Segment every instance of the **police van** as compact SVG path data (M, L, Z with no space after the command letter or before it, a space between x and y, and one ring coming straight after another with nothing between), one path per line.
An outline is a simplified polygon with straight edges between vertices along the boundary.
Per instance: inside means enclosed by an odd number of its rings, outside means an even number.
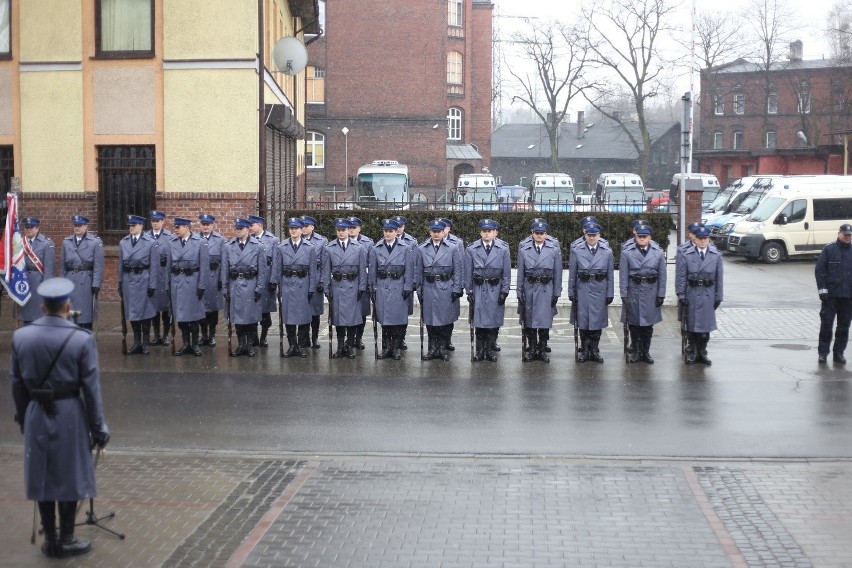
M715 246L720 250L726 250L728 237L737 223L744 218L752 213L767 196L777 191L780 186L779 182L782 176L759 176L753 183L750 189L744 193L738 206L730 212L707 221L706 225L711 231L711 238Z
M483 211L499 209L499 199L496 180L492 174L460 174L456 186L455 197L456 209L463 211Z
M630 173L601 173L596 182L596 201L604 206L605 210L616 212L642 213L646 208L646 201L644 185L639 175Z
M568 173L535 173L533 177L532 194L534 209L541 211L558 211L569 212L574 210L575 196L573 179Z
M702 188L702 207L706 207L710 205L722 189L718 180L714 174L696 173L685 174L677 173L673 175L670 187L669 196L671 202L677 204L679 197L680 182L683 176L688 179L700 179Z
M730 253L752 259L761 259L767 263L774 264L793 256L818 254L824 246L836 240L838 227L852 219L852 177L826 175L822 176L791 176L782 178L780 188L766 197L752 213L736 224L732 233L728 236L727 249Z
M705 207L702 212L702 224L707 224L712 222L724 215L734 212L740 205L760 179L764 179L782 177L779 175L763 175L759 176L748 176L734 180L725 188L719 192L711 204Z

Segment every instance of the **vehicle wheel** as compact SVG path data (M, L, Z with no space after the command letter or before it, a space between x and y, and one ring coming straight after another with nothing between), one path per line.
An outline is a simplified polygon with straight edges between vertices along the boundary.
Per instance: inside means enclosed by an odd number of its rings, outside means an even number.
M764 245L761 252L761 259L768 264L776 264L783 260L784 254L784 248L778 243L771 242Z

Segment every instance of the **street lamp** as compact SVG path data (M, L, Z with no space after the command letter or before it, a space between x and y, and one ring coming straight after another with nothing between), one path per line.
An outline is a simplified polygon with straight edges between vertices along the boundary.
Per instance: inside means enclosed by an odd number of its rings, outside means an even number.
M344 136L345 140L345 183L345 187L348 187L349 183L348 170L348 136L349 128L344 126L341 130Z

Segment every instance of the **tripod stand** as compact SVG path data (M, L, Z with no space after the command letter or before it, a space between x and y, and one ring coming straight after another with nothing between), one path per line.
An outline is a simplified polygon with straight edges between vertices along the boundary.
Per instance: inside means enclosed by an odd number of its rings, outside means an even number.
M123 540L125 539L125 534L114 530L101 524L101 521L114 518L116 513L114 511L100 517L95 514L94 507L94 499L89 497L89 507L86 513L86 517L84 521L79 523L76 523L75 526L82 526L89 525L94 526L112 534Z

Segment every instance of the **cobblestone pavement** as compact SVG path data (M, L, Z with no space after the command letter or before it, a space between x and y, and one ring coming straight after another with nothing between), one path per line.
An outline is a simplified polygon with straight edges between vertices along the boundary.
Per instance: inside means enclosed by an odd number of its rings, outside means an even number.
M76 559L49 561L29 542L32 504L22 498L22 452L13 448L0 448L0 542L6 566L245 566L249 567L316 566L605 566L700 567L785 566L852 567L852 461L804 462L617 460L499 457L317 456L106 452L98 467L100 497L95 502L96 513L116 512L115 518L104 523L126 534L125 541L89 525L78 528L78 535L93 540L94 552Z

